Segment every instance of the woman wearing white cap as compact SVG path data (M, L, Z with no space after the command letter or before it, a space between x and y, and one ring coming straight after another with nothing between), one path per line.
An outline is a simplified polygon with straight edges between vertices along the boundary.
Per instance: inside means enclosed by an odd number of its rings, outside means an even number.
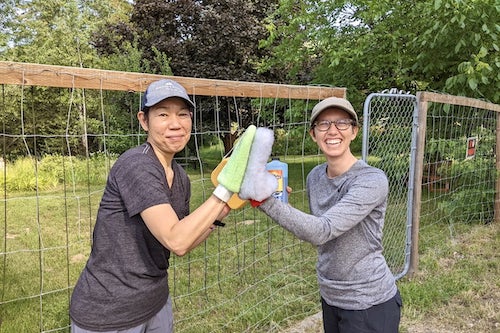
M316 245L318 250L317 273L323 312L324 333L395 333L399 330L401 299L394 277L389 268L383 255L382 236L388 193L388 181L384 172L357 159L350 151L350 144L359 132L358 118L350 102L342 98L331 97L320 102L313 108L310 121L310 137L316 142L326 158L326 162L315 167L308 175L306 184L311 214L307 214L271 197L262 202L252 202L253 206L257 206L279 224L301 239Z
M189 178L186 173L174 160L174 155L185 147L191 137L193 103L182 86L173 80L160 80L152 83L145 92L141 110L138 114L139 123L147 133L147 142L137 147L131 148L120 156L111 169L100 205L93 234L92 252L73 291L70 307L71 327L72 333L97 332L123 332L134 333L157 332L168 333L173 331L173 318L171 298L169 292L167 271L171 251L181 257L206 239L215 227L213 223L226 217L230 210L226 203L232 193L220 187L202 204L190 214L189 208L191 191Z

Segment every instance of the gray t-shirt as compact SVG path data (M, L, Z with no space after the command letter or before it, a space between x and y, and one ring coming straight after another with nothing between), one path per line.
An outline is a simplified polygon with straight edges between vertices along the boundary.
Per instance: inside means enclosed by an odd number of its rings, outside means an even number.
M184 170L173 160L172 167L175 174L172 187L168 186L164 169L148 142L140 146L130 149L120 156L111 169L100 205L94 230L92 250L88 261L73 291L70 308L70 317L81 328L94 331L122 330L136 326L146 321L156 314L166 303L169 293L167 274L170 252L150 233L139 213L154 205L170 203L180 219L189 214L190 182Z
M273 198L268 199L259 207L270 217L299 238L317 246L318 252L317 272L320 294L328 304L347 310L362 310L384 302L393 297L397 291L395 280L383 256L382 236L388 193L388 180L382 170L370 166L359 159L348 171L338 177L327 178L326 163L315 167L307 176L307 190L311 214L307 214Z

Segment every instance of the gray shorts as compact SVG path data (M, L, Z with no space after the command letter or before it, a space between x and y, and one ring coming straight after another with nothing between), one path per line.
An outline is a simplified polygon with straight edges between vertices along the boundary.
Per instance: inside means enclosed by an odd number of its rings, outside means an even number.
M146 322L142 324L135 327L123 330L108 331L104 333L174 333L173 321L172 301L169 295L167 302L163 308L154 316ZM98 333L98 332L86 330L79 327L75 325L75 323L71 322L71 333Z

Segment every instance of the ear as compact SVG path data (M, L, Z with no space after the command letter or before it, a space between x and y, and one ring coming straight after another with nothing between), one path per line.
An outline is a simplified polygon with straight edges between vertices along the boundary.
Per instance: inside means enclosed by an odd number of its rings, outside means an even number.
M141 126L143 129L143 130L147 132L149 128L148 121L148 117L145 112L141 111L140 110L137 114L137 117Z
M309 133L311 137L314 142L317 142L315 135L314 129L312 128L310 128L309 131Z
M353 126L352 128L352 132L351 141L355 139L359 131L359 127L357 126Z

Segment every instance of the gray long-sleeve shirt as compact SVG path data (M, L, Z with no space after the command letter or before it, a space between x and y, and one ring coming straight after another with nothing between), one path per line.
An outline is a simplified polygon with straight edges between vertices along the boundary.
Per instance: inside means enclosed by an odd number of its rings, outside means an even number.
M346 173L334 178L327 178L326 163L314 168L307 177L307 190L311 214L307 214L273 198L268 199L260 206L261 210L286 229L301 239L317 246L318 252L317 273L321 295L328 304L347 310L362 310L384 302L393 297L397 291L394 277L389 268L382 253L382 236L388 191L388 180L383 171L370 166L360 159Z

